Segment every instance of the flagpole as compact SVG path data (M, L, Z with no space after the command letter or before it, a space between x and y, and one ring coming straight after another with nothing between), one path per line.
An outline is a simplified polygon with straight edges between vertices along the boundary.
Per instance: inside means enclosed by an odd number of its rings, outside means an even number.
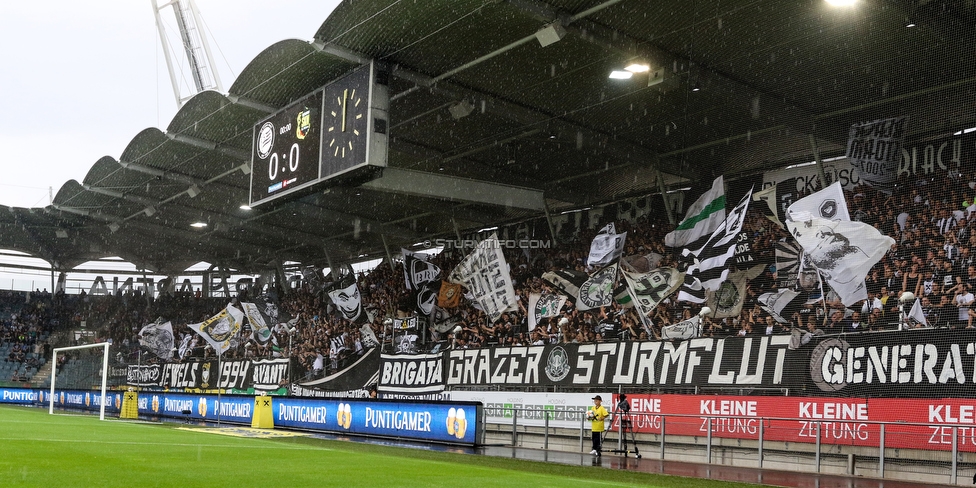
M217 404L215 409L217 414L217 427L220 428L220 416L221 394L221 388L220 384L221 376L221 365L222 351L218 352L218 356L216 376L216 380L218 392L218 397Z

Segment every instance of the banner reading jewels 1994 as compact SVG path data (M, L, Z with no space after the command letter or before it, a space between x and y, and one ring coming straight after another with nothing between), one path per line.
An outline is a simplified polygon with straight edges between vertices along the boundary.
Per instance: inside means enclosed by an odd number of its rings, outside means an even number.
M861 180L883 189L890 189L894 183L902 157L902 141L905 133L907 117L899 117L862 123L853 124L850 129L846 155L858 169Z

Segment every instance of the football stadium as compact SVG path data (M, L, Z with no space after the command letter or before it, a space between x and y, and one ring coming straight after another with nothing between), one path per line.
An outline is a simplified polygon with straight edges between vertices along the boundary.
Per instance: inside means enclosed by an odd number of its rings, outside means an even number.
M214 75L209 44L194 0L152 4L156 15L175 15L179 49L164 51L179 109L170 122L136 132L119 154L74 163L88 168L82 181L66 180L44 207L0 207L0 486L401 486L906 487L976 484L976 98L976 3L971 0L430 0L342 0L315 32L296 32L256 53L226 89ZM182 98L171 57L188 64L196 90Z

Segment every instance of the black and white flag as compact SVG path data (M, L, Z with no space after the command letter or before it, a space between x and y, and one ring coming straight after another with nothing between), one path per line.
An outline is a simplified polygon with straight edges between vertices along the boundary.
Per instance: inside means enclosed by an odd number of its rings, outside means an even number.
M674 268L662 267L644 273L631 271L625 268L621 270L623 274L628 290L635 306L643 318L650 317L657 305L676 291L683 282L684 274Z
M799 292L788 289L781 289L775 292L764 293L757 298L757 302L761 308L773 317L779 323L788 323L791 316L795 312L803 305L804 301L801 297Z
M661 332L661 340L685 340L699 337L701 326L701 318L697 316L669 326L662 327Z
M707 290L716 291L727 277L730 270L726 263L735 254L738 235L742 228L752 195L751 189L727 216L724 222L713 232L705 245L697 251L684 250L685 256L694 255L694 262L687 268L684 280L684 284L679 291L677 300L695 303L705 303L707 296Z
M154 322L146 325L140 330L139 337L139 341L140 345L161 359L170 360L173 356L173 349L175 344L175 340L172 328L172 323L160 317Z
M508 265L503 255L496 233L493 234L479 244L452 272L449 281L464 285L488 316L491 322L497 321L503 313L518 310L518 303Z
M360 337L361 343L364 349L369 349L376 346L381 345L375 334L368 324L363 324L360 329Z
M883 190L890 190L894 184L898 173L898 167L902 159L902 140L906 132L907 116L898 117L853 124L850 128L846 156L851 159L852 165L858 168L858 175L862 181Z
M617 235L614 223L609 223L595 236L591 244L590 252L587 261L587 266L606 266L612 262L620 258L623 251L626 238L626 232Z
M761 212L771 221L781 228L785 229L784 222L787 216L787 209L796 199L796 178L790 178L778 183L774 183L770 186L753 194L753 201L758 202L763 202L758 207Z
M542 278L550 283L574 300L576 309L583 311L610 305L614 298L615 284L619 267L619 260L588 275L574 270L558 270L544 273Z
M331 299L341 317L353 323L360 323L368 321L368 317L363 308L361 296L354 275L351 275L332 286L328 293L329 298Z
M244 314L248 319L251 329L251 336L258 344L265 344L270 340L272 335L271 328L280 323L285 323L292 319L287 313L281 313L278 306L272 298L266 295L261 295L252 302L241 302Z
M416 298L416 310L423 315L430 315L437 301L437 297L440 290L440 282L441 269L427 261L428 255L419 253L415 253L405 249L401 249L403 258L404 274L407 289L413 290Z
M547 293L530 293L529 297L528 318L528 330L532 331L542 319L557 316L567 300L567 296Z

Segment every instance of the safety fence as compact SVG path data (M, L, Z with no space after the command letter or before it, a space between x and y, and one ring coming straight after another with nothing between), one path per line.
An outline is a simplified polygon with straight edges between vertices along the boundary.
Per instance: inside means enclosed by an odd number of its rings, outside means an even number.
M972 423L939 423L852 421L827 418L785 418L718 415L693 415L623 412L616 410L605 422L603 453L641 458L725 465L775 470L847 475L941 484L966 484L976 470L976 429ZM485 408L486 442L511 446L582 452L590 452L591 423L582 409L571 412L540 408L501 407L496 409ZM571 417L576 425L568 428L566 417Z

